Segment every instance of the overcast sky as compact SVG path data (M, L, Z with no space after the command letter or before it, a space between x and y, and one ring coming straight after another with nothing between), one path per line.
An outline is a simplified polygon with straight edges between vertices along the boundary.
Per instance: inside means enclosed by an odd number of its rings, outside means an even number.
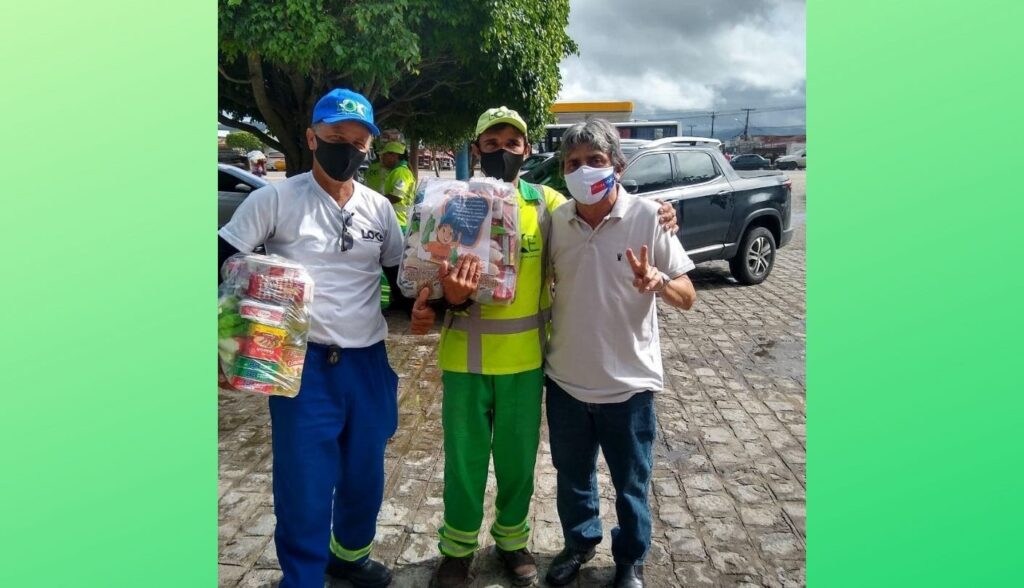
M580 56L567 58L562 64L562 89L559 100L633 100L636 118L675 118L683 111L735 110L742 108L786 107L805 104L805 0L571 0L568 34L578 43ZM805 111L751 113L751 126L804 125ZM742 115L724 115L716 119L716 128L743 126L732 118L744 119ZM693 132L709 131L710 118L681 120L684 125L697 125Z

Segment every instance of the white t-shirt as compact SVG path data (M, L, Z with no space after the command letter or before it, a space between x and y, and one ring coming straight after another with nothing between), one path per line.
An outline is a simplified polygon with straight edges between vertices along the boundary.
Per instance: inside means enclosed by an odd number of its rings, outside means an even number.
M352 215L347 231L351 236L352 247L342 252L344 214L338 204L314 179L310 171L261 188L247 197L219 233L222 238L240 251L248 252L263 243L268 253L280 255L300 263L307 269L314 281L314 295L309 341L349 348L367 347L387 337L387 325L380 308L380 282L382 266L398 266L402 255L403 241L395 213L389 201L378 193L357 182L352 196L343 209Z
M546 374L575 399L589 403L622 403L638 392L661 390L664 386L655 293L640 294L633 284L634 276L625 252L630 247L639 259L641 247L647 245L649 263L674 279L694 268L677 237L659 227L658 213L659 203L631 195L619 187L617 199L607 217L594 229L576 215L576 201L568 201L553 212L549 255L556 282L552 310L552 334L546 359Z

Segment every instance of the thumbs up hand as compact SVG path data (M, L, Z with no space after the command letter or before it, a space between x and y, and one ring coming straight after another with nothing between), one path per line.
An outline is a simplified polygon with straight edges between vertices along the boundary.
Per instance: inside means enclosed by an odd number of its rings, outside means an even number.
M427 334L434 323L436 318L436 314L432 307L427 305L427 299L430 293L430 287L423 287L420 291L414 303L411 313L411 333L417 335L422 335Z

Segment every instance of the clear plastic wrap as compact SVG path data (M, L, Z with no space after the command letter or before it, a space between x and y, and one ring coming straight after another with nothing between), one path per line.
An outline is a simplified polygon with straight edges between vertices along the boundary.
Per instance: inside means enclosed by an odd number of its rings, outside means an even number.
M489 178L476 178L468 182L428 178L419 183L406 234L406 245L399 271L398 284L404 296L415 298L425 285L431 288L430 300L443 297L438 275L439 264L446 261L453 266L460 255L473 254L480 258L484 265L477 292L471 297L477 302L487 304L510 304L514 301L517 279L517 265L520 246L518 195L513 184Z
M239 391L294 397L299 391L309 328L310 306L313 300L314 282L300 264L279 256L239 253L227 259L221 269L223 281L219 289L218 308L218 353L222 378L220 386Z

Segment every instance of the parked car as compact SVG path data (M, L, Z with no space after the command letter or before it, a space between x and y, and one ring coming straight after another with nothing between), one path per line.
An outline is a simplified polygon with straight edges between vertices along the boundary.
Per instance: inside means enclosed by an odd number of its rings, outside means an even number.
M268 160L267 169L273 171L286 171L286 165L285 156L281 152L274 150L268 150L267 155Z
M792 154L779 157L775 161L776 168L781 169L806 169L806 149L802 149Z
M223 227L230 219L234 212L244 199L252 192L263 186L267 185L267 181L237 167L221 163L218 167L218 228Z
M249 160L244 150L225 147L218 148L218 164L226 164L244 170L250 170Z
M621 149L626 159L629 159L640 149L651 142L649 140L635 139L620 139L620 145Z
M675 208L680 228L678 237L694 263L728 259L731 275L742 284L757 284L763 282L773 270L777 249L787 245L792 238L791 213L792 181L780 171L736 171L723 156L719 141L688 137L683 140L663 140L652 142L638 151L629 161L620 179L621 185L630 193L671 203ZM521 177L530 182L541 183L565 190L559 158L552 158L555 163L547 162Z
M554 157L557 153L553 152L545 152L543 153L534 153L524 161L520 168L520 174L525 173Z
M758 154L744 154L732 158L729 162L735 170L766 170L772 168L771 161Z

